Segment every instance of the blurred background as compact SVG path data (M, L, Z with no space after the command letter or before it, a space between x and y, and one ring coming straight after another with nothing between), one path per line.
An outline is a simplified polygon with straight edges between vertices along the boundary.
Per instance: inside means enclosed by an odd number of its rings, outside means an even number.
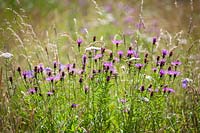
M193 41L199 39L200 31L200 0L130 0L87 0L0 0L0 47L1 51L8 51L19 52L19 48L16 46L20 43L19 39L33 51L36 44L40 44L44 46L51 43L56 43L61 54L66 52L66 48L70 53L70 48L78 37L83 37L85 40L92 39L93 36L97 36L97 39L104 38L104 40L111 40L115 34L133 35L139 30L150 38L159 36L161 30L171 34L172 36L182 31L190 36ZM188 43L182 39L183 43ZM38 46L34 49L37 50Z

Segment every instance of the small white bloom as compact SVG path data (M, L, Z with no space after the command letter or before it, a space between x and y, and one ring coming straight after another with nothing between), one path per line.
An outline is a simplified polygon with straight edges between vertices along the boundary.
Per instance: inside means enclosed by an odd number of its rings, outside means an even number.
M2 53L0 56L0 57L4 57L4 58L8 59L13 57L13 54L6 52L7 53Z
M145 102L149 102L149 99L147 97L143 97L142 100Z
M140 58L134 57L133 57L129 59L129 61L136 60L140 60Z
M97 50L101 50L101 48L92 46L87 48L86 47L85 51Z

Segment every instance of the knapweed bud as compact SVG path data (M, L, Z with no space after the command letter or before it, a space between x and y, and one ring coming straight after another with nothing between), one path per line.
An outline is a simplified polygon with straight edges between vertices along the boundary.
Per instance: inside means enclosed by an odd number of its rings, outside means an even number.
M113 58L113 54L114 53L110 52L110 60L114 59Z
M11 77L9 77L9 80L12 85L13 83L13 78Z
M141 86L140 89L141 93L142 92L145 90L144 86Z
M20 75L21 73L21 67L18 67L17 70Z
M79 83L82 84L83 80L82 76L81 78L80 76Z
M110 76L107 76L106 79L107 82L111 81L110 80Z
M170 51L169 56L170 57L173 55L173 51Z
M97 41L96 40L96 36L93 36L93 42Z
M87 94L89 90L89 87L87 86L86 85L84 89L85 93L86 94Z
M153 45L155 45L157 41L156 37L154 37L153 40Z

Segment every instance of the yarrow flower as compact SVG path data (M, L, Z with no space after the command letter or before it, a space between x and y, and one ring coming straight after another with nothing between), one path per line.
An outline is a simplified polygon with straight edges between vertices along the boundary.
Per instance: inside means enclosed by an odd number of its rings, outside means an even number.
M4 58L8 59L13 57L13 54L6 52L7 53L2 53L0 56L0 57L4 57Z

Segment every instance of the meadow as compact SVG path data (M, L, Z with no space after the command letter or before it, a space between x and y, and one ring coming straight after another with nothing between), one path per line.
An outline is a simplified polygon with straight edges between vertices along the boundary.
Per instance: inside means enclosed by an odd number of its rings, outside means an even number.
M182 1L176 0L162 0L158 3L156 0L122 1L107 0L103 1L97 0L64 0L60 1L52 0L45 1L33 0L10 0L6 1L0 0L0 121L0 132L64 132L68 133L73 132L89 133L104 132L128 133L139 132L189 132L196 133L200 132L200 57L199 53L200 47L200 14L199 1L195 0Z

